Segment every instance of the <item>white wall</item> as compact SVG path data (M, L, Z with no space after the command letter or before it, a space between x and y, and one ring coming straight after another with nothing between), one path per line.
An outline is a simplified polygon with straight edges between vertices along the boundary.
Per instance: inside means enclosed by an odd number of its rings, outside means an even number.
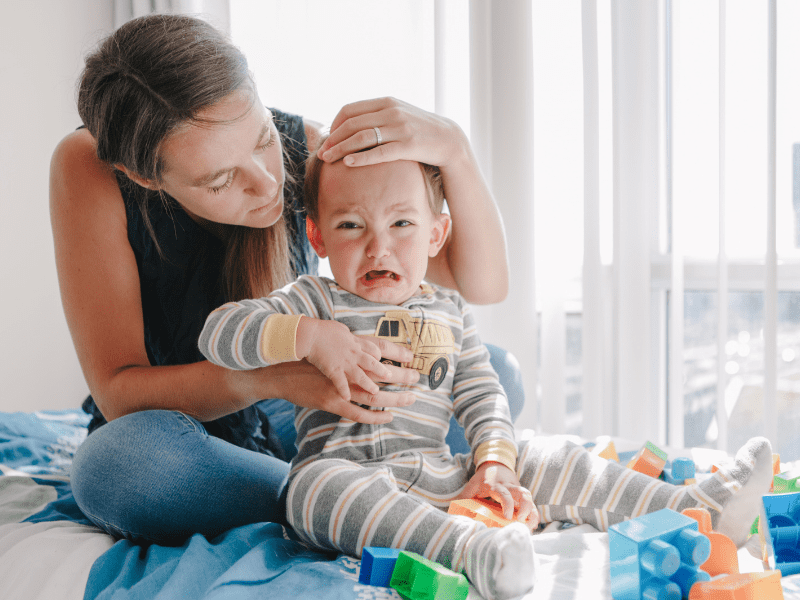
M88 0L5 0L2 5L0 24L0 116L0 305L0 411L27 411L78 406L88 392L73 347L60 302L48 208L48 176L50 156L59 140L80 124L75 104L75 83L80 73L84 54L113 29L111 3Z

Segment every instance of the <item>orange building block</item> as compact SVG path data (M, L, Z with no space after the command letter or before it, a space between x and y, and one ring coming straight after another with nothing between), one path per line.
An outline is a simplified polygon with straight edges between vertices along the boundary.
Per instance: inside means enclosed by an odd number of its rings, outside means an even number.
M667 454L648 441L630 461L626 467L658 479L666 463Z
M699 531L708 537L711 545L711 553L706 562L699 566L704 571L713 577L718 575L727 574L739 574L739 567L737 549L731 539L724 535L711 530L711 516L706 508L689 508L683 510L682 514L696 520L698 524Z
M781 474L781 463L779 454L774 453L772 454L773 474L773 481L770 486L770 493L774 493L774 476Z
M591 453L606 459L620 462L614 443L610 438L604 436L598 439L597 444L592 448Z
M471 499L464 499L451 501L448 510L448 514L463 515L485 524L489 527L501 527L513 523L513 520L508 520L504 518L501 505L493 500L482 498L475 498Z
M781 584L781 571L767 571L754 573L736 574L708 581L696 583L691 589L689 595L689 600L783 600L784 596Z

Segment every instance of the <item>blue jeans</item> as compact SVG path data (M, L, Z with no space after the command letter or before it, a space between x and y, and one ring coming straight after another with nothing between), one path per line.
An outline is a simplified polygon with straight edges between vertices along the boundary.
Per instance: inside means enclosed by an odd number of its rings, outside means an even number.
M244 449L209 435L200 422L179 412L154 410L135 413L113 420L94 431L78 449L72 465L71 484L77 504L88 518L114 536L138 542L180 545L194 533L201 533L210 539L234 527L257 522L269 521L285 523L285 487L289 464L271 456ZM513 418L521 411L524 399L518 365L511 355L496 347L489 346L493 364L507 392ZM283 400L265 400L257 406L268 415L272 427L288 457L294 454L294 406ZM461 428L453 420L447 439L453 453L470 451Z

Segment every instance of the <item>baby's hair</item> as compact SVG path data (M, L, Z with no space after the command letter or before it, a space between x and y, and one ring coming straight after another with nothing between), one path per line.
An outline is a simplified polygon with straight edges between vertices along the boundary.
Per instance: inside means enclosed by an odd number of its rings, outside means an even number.
M304 184L304 202L307 215L316 223L318 219L318 208L319 182L324 161L317 157L317 152L329 135L325 134L321 138L318 147L310 152L306 165L306 174ZM420 162L418 163L424 179L428 195L428 200L432 213L437 215L442 213L445 198L441 174L439 167Z

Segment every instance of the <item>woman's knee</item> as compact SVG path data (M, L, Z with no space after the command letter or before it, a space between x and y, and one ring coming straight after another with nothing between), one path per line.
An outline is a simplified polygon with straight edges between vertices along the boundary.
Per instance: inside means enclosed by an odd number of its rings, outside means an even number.
M172 451L180 433L192 430L205 433L198 423L180 413L169 411L143 411L118 418L98 428L79 446L73 461L70 478L73 494L79 507L89 519L113 535L130 539L148 538L137 530L140 523L146 521L151 510L149 495L159 486L168 482L152 466Z

